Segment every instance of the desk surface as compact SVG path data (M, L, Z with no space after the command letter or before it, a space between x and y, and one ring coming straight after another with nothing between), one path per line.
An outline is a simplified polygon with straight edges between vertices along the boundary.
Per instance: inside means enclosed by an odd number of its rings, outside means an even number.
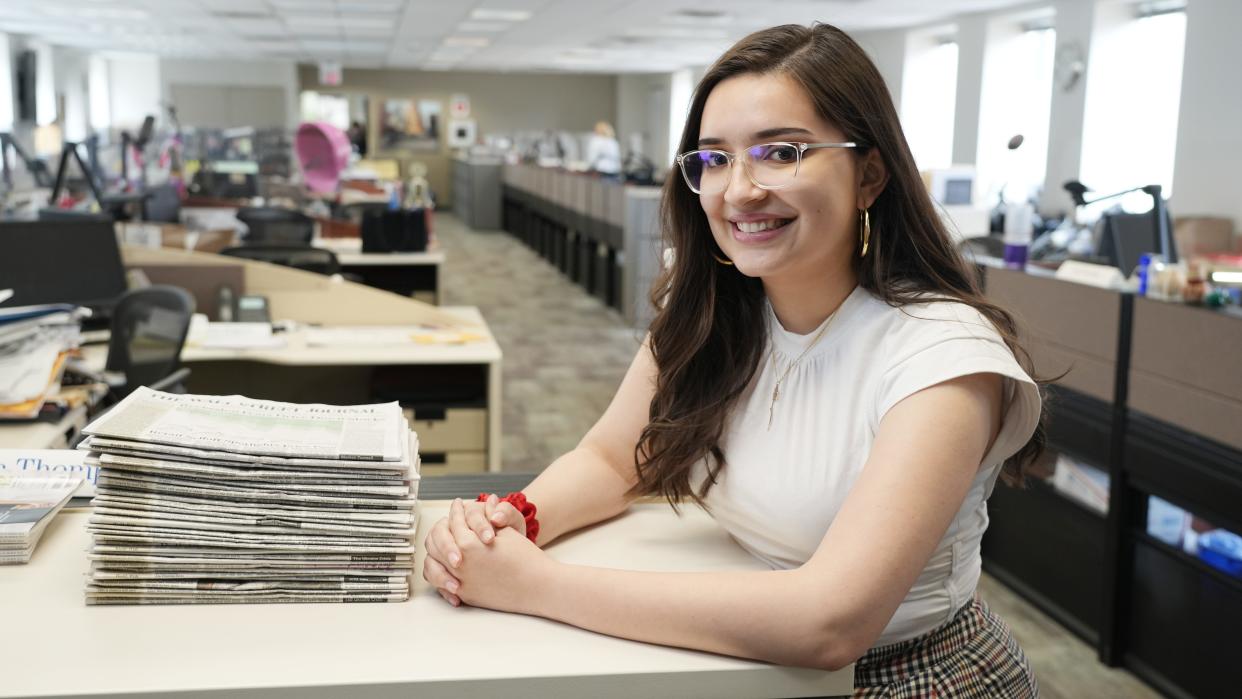
M459 344L421 344L413 342L386 345L354 344L335 346L308 346L306 330L300 329L276 336L285 338L285 345L275 347L247 349L206 348L189 345L183 348L181 359L183 363L223 361L246 361L289 366L368 366L434 364L493 364L502 360L502 352L476 307L448 307L440 309L473 323L467 330L483 336L483 340ZM83 353L90 365L102 367L107 353L107 345L92 345L83 348ZM349 326L324 326L334 328Z
M185 691L197 696L264 697L472 697L477 696L708 697L819 696L851 692L853 667L834 672L785 667L617 639L538 618L449 606L416 574L412 600L401 604L327 604L87 607L83 600L87 511L66 511L50 524L29 565L0 568L0 617L11 632L0 665L4 668L0 696L114 696ZM762 569L762 565L739 548L705 513L690 507L679 520L665 504L639 504L622 517L557 543L549 552L563 561L651 570ZM427 528L446 512L447 502L423 502L418 537L420 545ZM492 641L498 634L514 643Z
M10 422L0 423L0 448L26 448L30 449L65 448L63 442L67 431L75 431L86 424L87 409L85 406L79 406L70 410L56 422L41 421L33 422Z
M416 252L368 253L361 252L361 240L357 238L326 238L314 241L315 247L329 249L335 253L341 265L346 266L438 266L444 263L446 256L443 250Z

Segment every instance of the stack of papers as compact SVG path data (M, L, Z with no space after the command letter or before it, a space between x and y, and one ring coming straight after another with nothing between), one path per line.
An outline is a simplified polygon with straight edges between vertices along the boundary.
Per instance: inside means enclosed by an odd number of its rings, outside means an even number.
M410 431L398 404L354 406L302 405L229 396L176 395L140 388L83 431L90 436L79 447L90 451L84 462L99 469L89 528L93 535L86 602L93 605L300 602L397 602L407 600L413 562L418 476L417 435Z
M38 416L46 400L58 394L65 363L69 354L80 345L80 318L89 311L72 306L61 304L0 309L0 420L31 419Z
M36 545L48 523L65 504L81 482L82 478L57 475L12 474L0 472L0 564L25 563L29 561Z

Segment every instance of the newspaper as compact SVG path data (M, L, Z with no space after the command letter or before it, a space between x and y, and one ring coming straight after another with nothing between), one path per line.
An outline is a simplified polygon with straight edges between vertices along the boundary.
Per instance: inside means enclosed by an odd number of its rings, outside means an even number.
M0 564L23 563L28 562L43 532L54 516L64 505L82 482L82 477L62 475L37 475L0 472Z
M393 471L403 471L408 464L407 457L417 454L417 439L403 442L406 449L398 462L378 462L370 460L283 457L265 454L256 455L162 444L158 445L137 441L96 436L91 436L79 444L79 449L142 457L155 458L221 466L243 467L252 466L273 469L288 468L307 471L320 471L327 472L348 469L360 477L368 475L387 477Z
M411 537L416 533L413 529L384 529L347 525L325 525L317 523L287 522L267 519L250 520L211 519L202 517L180 518L164 513L148 513L97 507L89 521L103 525L128 525L142 528L159 526L208 532L213 531L251 533L300 533L332 535L348 534L385 536L392 535Z
M220 480L202 477L197 478L180 475L165 475L149 472L147 466L124 463L111 464L114 470L109 472L110 478L123 478L150 484L162 484L253 491L257 494L268 493L291 493L356 495L362 497L381 497L408 498L412 492L411 486L402 482L392 485L371 483L357 484L348 479L321 479L309 482L291 482L283 477L277 482L272 482L261 473L251 473L249 479Z
M393 426L405 424L399 405L395 402L381 405L333 406L318 404L298 404L252 399L236 396L175 395L141 387L83 430L87 435L245 454L370 461L400 461L403 451L402 442L405 432Z
M144 519L150 522L167 521L186 528L224 528L245 527L247 531L262 531L270 528L278 531L317 530L333 533L347 533L414 536L414 527L400 528L388 526L369 526L361 524L321 522L269 517L217 517L194 515L162 510L133 510L97 505L92 512L99 517L116 517L132 519Z
M415 510L321 509L308 510L300 507L275 504L262 505L247 503L216 504L209 499L192 497L179 497L160 494L135 494L110 492L96 496L94 500L96 506L114 505L124 507L137 507L149 510L194 513L214 513L256 517L261 516L287 517L302 521L333 522L365 522L373 525L398 526L412 526L418 517Z
M81 462L85 465L97 469L103 464L116 469L221 480L252 480L259 478L268 483L356 484L364 485L408 483L410 479L402 471L387 471L380 473L356 474L339 470L309 470L289 468L264 468L215 465L188 461L113 453L93 453L82 456Z
M413 558L411 554L362 554L350 552L337 554L311 554L272 552L263 555L241 554L225 551L190 548L162 547L158 548L102 545L94 547L87 557L93 560L161 563L207 563L234 566L294 566L313 567L317 565L330 565L351 566L355 564L390 564L396 567L412 567Z
M255 604L328 602L350 603L405 602L409 597L409 592L384 594L368 593L342 593L314 594L307 593L293 594L266 594L247 597L210 597L208 592L185 595L155 595L143 592L105 594L88 591L86 601L87 605L145 605L247 603Z
M115 472L105 471L100 473L97 483L99 488L107 486L117 491L159 492L190 495L205 495L222 499L247 502L291 503L316 503L329 506L351 506L356 505L412 509L416 503L416 498L389 498L323 495L222 487L203 484L180 484L164 479L130 478Z

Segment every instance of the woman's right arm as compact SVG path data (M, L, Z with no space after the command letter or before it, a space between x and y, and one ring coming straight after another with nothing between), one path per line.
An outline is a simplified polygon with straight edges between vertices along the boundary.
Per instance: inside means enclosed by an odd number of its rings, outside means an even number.
M635 451L642 429L646 426L656 378L656 365L645 339L609 407L575 449L557 459L522 491L530 502L536 505L540 529L536 544L543 546L562 535L621 514L633 499L628 493L636 480ZM460 551L446 518L434 524L425 541L427 554L423 577L441 589L441 594L455 604L455 578L450 574L460 561ZM468 503L464 534L479 537L485 544L494 540L494 528L502 526L522 526L522 518L510 504L504 503L499 506ZM488 520L494 513L502 513L501 518Z
M537 542L541 547L562 535L621 514L633 499L628 493L636 481L635 452L641 433L648 421L650 403L653 396L656 369L648 344L644 341L609 407L575 449L557 459L523 490L528 500L537 506L540 531Z

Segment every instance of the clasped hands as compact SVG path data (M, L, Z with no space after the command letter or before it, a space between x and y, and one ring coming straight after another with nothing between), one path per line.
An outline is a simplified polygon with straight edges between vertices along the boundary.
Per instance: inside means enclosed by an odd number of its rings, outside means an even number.
M525 537L525 519L509 502L501 502L494 493L484 502L464 502L460 499L453 500L448 516L436 522L424 541L426 555L423 568L423 578L435 587L441 596L454 607L462 604L518 613L533 613L535 595L543 589L556 564L554 560Z

